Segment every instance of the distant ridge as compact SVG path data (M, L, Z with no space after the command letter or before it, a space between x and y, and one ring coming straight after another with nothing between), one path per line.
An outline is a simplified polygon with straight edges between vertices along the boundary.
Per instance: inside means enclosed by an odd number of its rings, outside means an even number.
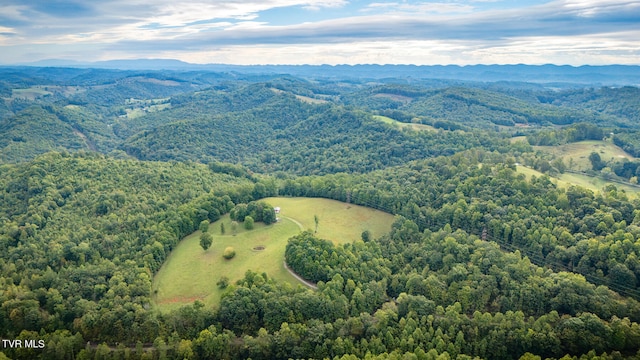
M286 74L324 78L338 78L381 79L388 78L445 79L488 82L503 81L517 81L541 83L568 83L602 85L640 85L640 65L605 65L601 66L585 65L576 67L568 65L527 65L523 64L509 65L383 65L370 64L350 65L242 65L220 64L194 64L172 59L152 59L114 60L95 62L81 62L57 59L50 59L30 63L16 64L16 66L89 68L132 70L210 71L261 74Z

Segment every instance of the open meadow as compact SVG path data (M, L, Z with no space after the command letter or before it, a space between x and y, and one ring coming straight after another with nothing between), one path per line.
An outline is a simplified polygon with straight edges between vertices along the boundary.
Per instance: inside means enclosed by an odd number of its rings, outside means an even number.
M577 171L585 171L591 169L591 163L588 156L593 152L598 153L604 162L623 159L634 160L634 157L627 153L619 147L609 141L587 140L589 141L583 141L561 145L553 146L535 146L534 149L549 153L562 158L565 164L569 169Z
M315 216L318 217L318 237L330 240L337 244L356 241L364 230L369 230L373 237L378 237L390 231L394 216L381 211L328 199L314 198L285 198L279 197L263 199L274 207L280 207L279 222L266 226L262 223L256 223L254 230L245 230L240 223L234 236L231 221L228 215L209 225L209 232L213 237L212 246L206 251L202 249L199 243L201 232L197 231L187 236L177 245L154 278L153 287L155 303L160 310L167 311L198 300L208 305L217 305L223 292L216 284L225 275L232 283L242 278L248 269L259 273L266 272L270 277L296 286L300 283L284 267L283 263L285 250L288 239L303 230L315 230ZM229 260L222 258L223 250L230 245L237 251L235 257ZM224 223L225 234L221 234L220 227Z
M571 173L564 173L556 177L550 177L552 182L561 188L567 188L570 186L580 186L593 191L598 192L602 191L605 186L610 185L614 185L617 189L622 190L631 198L637 197L640 192L640 188L632 186L609 181L601 177L589 176L590 175ZM517 166L517 172L524 174L528 179L532 176L540 177L546 175L538 171L525 166Z
M406 123L395 120L386 116L376 115L371 116L377 120L390 124L399 126L401 128L407 128L418 131L418 130L429 131L437 131L433 126L423 124L411 123Z

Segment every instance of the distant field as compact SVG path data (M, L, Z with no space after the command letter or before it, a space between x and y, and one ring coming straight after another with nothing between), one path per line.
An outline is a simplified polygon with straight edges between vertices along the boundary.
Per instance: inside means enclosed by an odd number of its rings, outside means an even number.
M12 99L20 98L30 100L34 100L37 98L47 95L51 95L52 93L40 87L30 87L32 88L20 89L12 89Z
M531 168L521 165L516 166L516 171L525 175L529 180L533 176L540 177L545 175L543 173ZM572 185L578 185L573 183L560 179L554 177L550 177L551 181L559 187L566 188Z
M309 103L316 104L326 103L329 101L322 99L318 99L300 95L295 95L296 98L302 101Z
M252 270L260 273L265 272L278 281L286 281L296 286L300 283L284 269L283 263L285 247L289 238L299 233L303 229L315 229L314 214L319 217L318 237L331 240L335 243L345 243L360 239L362 231L369 230L375 238L390 231L393 216L376 210L331 200L315 198L269 198L264 201L281 208L280 219L278 223L267 226L257 222L254 230L245 231L239 223L237 235L233 236L231 232L231 222L228 215L210 225L209 231L213 236L213 244L206 252L199 246L199 231L184 238L172 252L154 279L153 285L155 305L162 311L174 309L198 299L208 305L218 305L222 291L215 285L221 276L227 276L232 283L243 277L246 270ZM237 255L231 260L222 259L222 253L227 246L233 246ZM226 235L220 235L220 222L225 223ZM265 247L261 250L256 250L257 247Z
M61 94L65 96L69 96L85 91L85 89L81 87L77 86L69 86L47 85L37 85L29 88L17 89L12 89L12 96L6 99L12 99L10 100L21 98L19 99L35 100L38 98L56 93Z
M382 97L391 99L397 101L406 102L410 102L414 99L413 98L401 95L385 93L379 93L373 96L376 97Z
M130 99L125 102L132 107L125 109L126 113L126 117L129 119L134 119L146 115L146 114L171 108L171 104L168 102L169 98L159 99L142 100L134 99Z
M397 125L402 128L409 128L413 130L419 130L433 131L437 130L433 127L429 125L409 123L404 123L388 117L379 115L374 115L373 118L380 121L390 124L394 124Z
M638 197L640 194L640 188L608 181L599 177L593 177L585 175L569 173L564 173L559 176L559 178L551 177L551 181L559 187L564 188L574 185L580 186L591 190L595 192L599 192L607 185L613 185L620 190L624 190L630 198L633 197ZM539 177L544 175L544 174L536 170L523 166L517 166L517 172L524 174L529 178L533 176Z
M516 137L512 137L510 140L511 143L519 142L520 141L527 142L527 137L525 136L514 136Z
M637 198L640 194L640 188L629 185L622 184L609 181L599 177L593 177L579 174L565 173L560 176L560 179L566 182L584 187L592 190L597 192L602 190L605 186L609 185L613 185L620 190L624 190L628 194L630 198Z
M328 101L323 99L319 99L301 95L297 95L293 94L297 99L307 103L316 104L327 103ZM291 93L286 91L285 91L275 88L270 88L270 90L278 94L287 93Z
M563 158L564 163L572 170L583 171L591 169L591 164L588 158L592 152L597 152L603 161L616 160L626 158L630 160L635 158L609 141L600 141L590 140L556 146L535 146L534 149L550 153Z

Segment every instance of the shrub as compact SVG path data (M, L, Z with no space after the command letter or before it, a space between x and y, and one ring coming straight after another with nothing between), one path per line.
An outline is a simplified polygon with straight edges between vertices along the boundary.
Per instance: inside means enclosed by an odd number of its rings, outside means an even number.
M233 247L226 247L223 253L223 257L228 260L233 258L236 254L236 253Z
M222 276L218 282L217 281L217 285L220 289L224 289L228 287L229 285L229 278L225 276Z
M252 230L254 227L254 219L250 216L246 216L244 220L244 228L247 230Z

